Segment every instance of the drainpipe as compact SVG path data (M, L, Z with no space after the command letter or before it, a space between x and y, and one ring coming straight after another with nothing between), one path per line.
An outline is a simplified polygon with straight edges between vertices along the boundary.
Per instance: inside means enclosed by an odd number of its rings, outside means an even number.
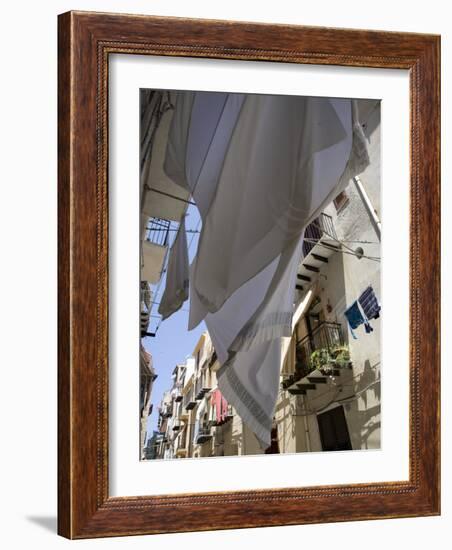
M303 417L304 427L305 431L306 449L307 452L310 452L311 450L310 434L309 430L308 419L306 414L304 414ZM307 399L306 394L303 398L304 408L306 412L307 409Z
M381 241L381 222L374 209L371 202L369 197L365 190L363 185L359 177L355 176L353 179L354 182L361 199L368 214L372 225L374 229L379 241Z

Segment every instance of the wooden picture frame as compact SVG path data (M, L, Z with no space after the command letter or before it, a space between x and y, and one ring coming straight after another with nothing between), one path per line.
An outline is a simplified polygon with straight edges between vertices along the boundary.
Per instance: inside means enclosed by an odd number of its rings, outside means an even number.
M59 16L58 109L58 229L59 233L58 252L58 407L58 532L65 537L78 538L251 527L433 515L440 514L440 316L440 140L440 37L432 35L201 20L82 12L69 12ZM292 63L406 69L410 75L410 409L409 481L226 492L134 497L109 497L108 483L108 104L107 100L109 55L115 53L268 61Z

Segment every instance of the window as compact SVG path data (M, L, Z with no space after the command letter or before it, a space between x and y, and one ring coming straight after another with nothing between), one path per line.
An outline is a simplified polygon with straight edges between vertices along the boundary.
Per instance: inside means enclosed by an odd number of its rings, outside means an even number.
M333 201L337 212L341 211L344 207L348 204L349 200L345 191L340 192Z

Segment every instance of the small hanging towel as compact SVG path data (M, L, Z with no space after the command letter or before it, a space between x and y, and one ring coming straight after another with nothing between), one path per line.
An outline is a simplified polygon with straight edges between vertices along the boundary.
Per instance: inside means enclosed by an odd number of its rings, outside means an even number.
M372 332L373 330L366 315L361 309L357 300L345 311L344 315L346 316L350 329L352 335L354 339L358 339L353 330L357 328L362 324L366 325L365 326L366 333Z
M347 319L350 329L352 335L355 340L357 338L354 331L357 327L364 323L364 318L356 300L345 312L344 314Z
M164 320L177 311L178 311L188 297L189 281L189 271L188 254L185 224L184 219L182 219L177 236L170 251L166 281L166 286L158 310Z
M375 319L379 318L381 307L377 299L372 286L369 285L361 295L358 299L360 305L365 315L369 319Z

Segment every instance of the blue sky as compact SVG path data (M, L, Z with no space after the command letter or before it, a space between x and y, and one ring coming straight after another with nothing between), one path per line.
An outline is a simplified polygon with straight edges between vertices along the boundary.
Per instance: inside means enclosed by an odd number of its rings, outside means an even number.
M147 430L148 436L152 436L152 431L157 428L158 408L163 392L169 389L172 383L171 374L176 364L183 362L192 352L200 336L206 328L204 321L192 331L188 331L189 301L186 301L182 308L160 324L156 336L143 339L143 346L151 353L155 370L158 376L154 383L151 398L154 410L148 419ZM186 230L200 230L201 222L197 208L191 204L187 209ZM187 232L187 239L189 247L189 257L190 263L196 254L199 234ZM159 302L164 291L166 278L164 273L157 294L156 292L158 285L153 286L153 301ZM153 332L160 321L153 317L149 330ZM177 231L170 231L170 245L175 240ZM152 311L153 315L157 314L158 305L154 304ZM175 222L171 227L175 229L179 226Z

